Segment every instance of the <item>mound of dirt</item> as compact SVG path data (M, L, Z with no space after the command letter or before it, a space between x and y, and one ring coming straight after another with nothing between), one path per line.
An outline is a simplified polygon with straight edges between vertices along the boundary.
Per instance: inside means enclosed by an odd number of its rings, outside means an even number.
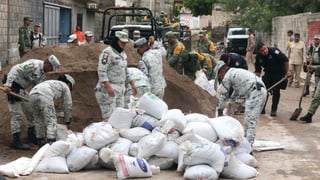
M100 52L108 46L101 44L92 44L78 47L60 46L53 46L40 49L34 49L24 56L21 60L21 62L28 59L38 59L45 60L50 54L54 54L60 61L62 65L58 72L48 74L46 79L56 79L61 73L68 73L74 77L76 82L75 86L72 92L73 102L73 107L71 129L75 131L81 131L87 125L93 122L101 121L102 119L101 115L95 96L94 91L97 81L97 71L96 73L98 59ZM168 105L170 109L177 108L186 113L195 112L205 114L211 117L214 117L216 99L208 94L208 93L196 85L189 79L185 76L179 75L164 62L164 72L167 85L165 92L164 100ZM0 107L0 112L2 116L2 121L0 125L0 133L7 141L11 139L10 130L10 117L8 111L7 102L5 96L1 96ZM128 56L128 64L136 64L140 56L132 49L132 44L128 44L126 48L126 52ZM3 69L4 73L8 72L12 66L8 66Z

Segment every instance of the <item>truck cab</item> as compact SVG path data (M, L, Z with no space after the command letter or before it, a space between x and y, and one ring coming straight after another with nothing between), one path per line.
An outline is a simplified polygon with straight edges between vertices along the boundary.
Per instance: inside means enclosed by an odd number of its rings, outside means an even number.
M245 55L247 46L248 37L249 37L247 33L248 28L245 28L239 27L237 28L229 28L224 40L225 48L225 52L228 53L232 53L230 52L237 53L243 55Z

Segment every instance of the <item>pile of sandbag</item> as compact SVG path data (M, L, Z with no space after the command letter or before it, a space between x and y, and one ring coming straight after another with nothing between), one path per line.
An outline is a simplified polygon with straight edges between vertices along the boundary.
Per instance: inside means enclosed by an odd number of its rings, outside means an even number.
M251 146L244 137L243 129L241 125L236 119L227 116L216 118L210 118L202 114L185 114L179 109L168 109L167 104L156 96L150 93L146 93L138 101L133 109L116 108L111 115L107 122L101 122L93 123L88 126L81 132L73 132L59 126L57 134L60 139L51 145L47 145L40 149L36 158L31 162L30 158L24 164L34 163L34 167L28 170L29 174L33 171L39 172L56 173L66 173L94 169L104 168L116 170L119 179L132 178L141 178L150 177L161 170L167 169L177 166L177 172L183 173L183 179L217 179L220 177L239 179L245 179L255 177L258 173L255 168L257 166L257 162L255 158L249 154L252 151ZM13 162L6 165L0 166L0 173L12 177L17 177L20 175L25 175L25 169L20 168L18 173L8 172L3 172L9 168L14 169Z

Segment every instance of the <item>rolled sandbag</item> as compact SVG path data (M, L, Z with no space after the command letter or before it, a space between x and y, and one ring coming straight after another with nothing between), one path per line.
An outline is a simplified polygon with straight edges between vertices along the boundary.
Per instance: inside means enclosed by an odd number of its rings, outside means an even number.
M150 131L151 131L155 128L159 121L159 119L156 119L156 118L146 114L138 114L133 120L133 127L141 127L146 129Z
M138 143L132 143L129 150L129 155L134 157L138 157L138 153L139 145Z
M89 163L92 158L97 152L96 150L86 146L83 146L79 148L74 148L68 156L67 159L67 164L70 171L79 171L83 168Z
M77 147L77 148L82 146L86 143L85 142L84 138L83 133L76 132L74 133L69 134L66 140L67 142L71 142L72 144L72 146Z
M247 153L241 153L234 155L243 163L247 165L255 168L258 167L258 161L251 155Z
M98 151L91 159L88 164L84 167L84 170L92 170L99 169L101 166L99 160L99 158Z
M108 120L108 121L112 126L113 127L117 129L126 129L131 128L132 123L133 119L136 115L136 113L129 110L130 109L125 109L120 107L116 107L113 111Z
M217 180L219 177L216 171L211 167L207 165L194 165L196 166L187 167L183 176L183 179L192 180L204 179L207 180Z
M85 141L86 145L97 150L115 141L119 137L119 133L117 130L113 129L111 125L109 123L105 122L99 122L97 123L93 123L86 127L83 131Z
M44 158L56 157L58 156L66 158L68 154L69 154L72 149L71 148L71 142L63 141L59 140L50 145L50 147L48 149L45 153Z
M163 100L159 98L155 95L149 92L147 93L145 93L138 101L136 107L137 109L141 109L145 111L145 113L154 117L158 119L161 119L162 114L164 114L167 110L168 112L168 106Z
M120 136L127 139L131 140L133 142L137 142L143 137L152 133L148 130L142 127L133 127L135 128L125 129L121 129L120 132Z
M109 147L105 147L105 148L100 149L99 154L99 162L101 166L106 167L107 167L107 164L112 161L112 157L113 153L111 149Z
M256 177L258 174L258 173L256 169L245 164L238 160L236 156L234 156L231 152L229 159L220 175L220 176L225 178L240 179L248 179Z
M151 177L152 175L152 171L151 173L150 167L146 160L142 158L136 157L131 157L127 156L117 153L116 152L113 156L113 161L116 168L117 174L118 179L135 178L142 178Z
M228 116L220 116L222 117L212 118L209 121L210 125L214 128L219 138L223 140L233 140L237 142L239 142L243 141L244 137L244 130L240 122L236 119L232 117Z
M140 139L139 143L138 141L139 146L138 151L138 156L147 160L149 158L162 148L165 144L166 140L166 136L162 133L157 131L153 131L151 134L144 137Z
M193 133L198 135L209 140L209 141L213 142L217 141L218 137L217 134L210 124L207 122L189 122L186 126L184 130L183 129L183 134L185 134L189 132L193 132Z
M69 170L67 165L66 158L65 157L57 156L55 157L50 157L42 159L38 165L36 166L35 171L38 172L55 173L69 173Z
M232 148L233 155L234 154L236 155L242 153L246 153L248 154L252 152L252 147L251 145L245 137L243 140L243 141L240 142L239 146Z
M150 165L154 165L159 166L161 170L166 170L172 168L175 163L173 159L169 158L162 157L152 156L148 159L149 166Z
M111 152L120 153L124 155L128 155L129 154L129 150L132 143L133 142L128 139L124 138L119 138L113 143L108 145L107 147L108 147L113 151Z

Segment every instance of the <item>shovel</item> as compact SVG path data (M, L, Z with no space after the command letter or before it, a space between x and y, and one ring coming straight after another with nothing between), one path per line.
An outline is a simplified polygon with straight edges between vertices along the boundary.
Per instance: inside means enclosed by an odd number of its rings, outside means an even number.
M12 92L9 93L9 94L19 98L27 102L29 102L29 99L28 98L16 93ZM0 86L0 90L4 91L5 89L5 88Z
M277 82L267 89L267 93L268 92L274 88L288 78L284 77L282 79Z
M301 104L304 92L306 85L306 84L305 82L302 90L302 93L300 97L298 109L297 107L292 115L291 114L290 120L296 120L300 115L302 111L302 109ZM309 74L311 73L307 72L306 79L310 77L307 77L311 75Z

